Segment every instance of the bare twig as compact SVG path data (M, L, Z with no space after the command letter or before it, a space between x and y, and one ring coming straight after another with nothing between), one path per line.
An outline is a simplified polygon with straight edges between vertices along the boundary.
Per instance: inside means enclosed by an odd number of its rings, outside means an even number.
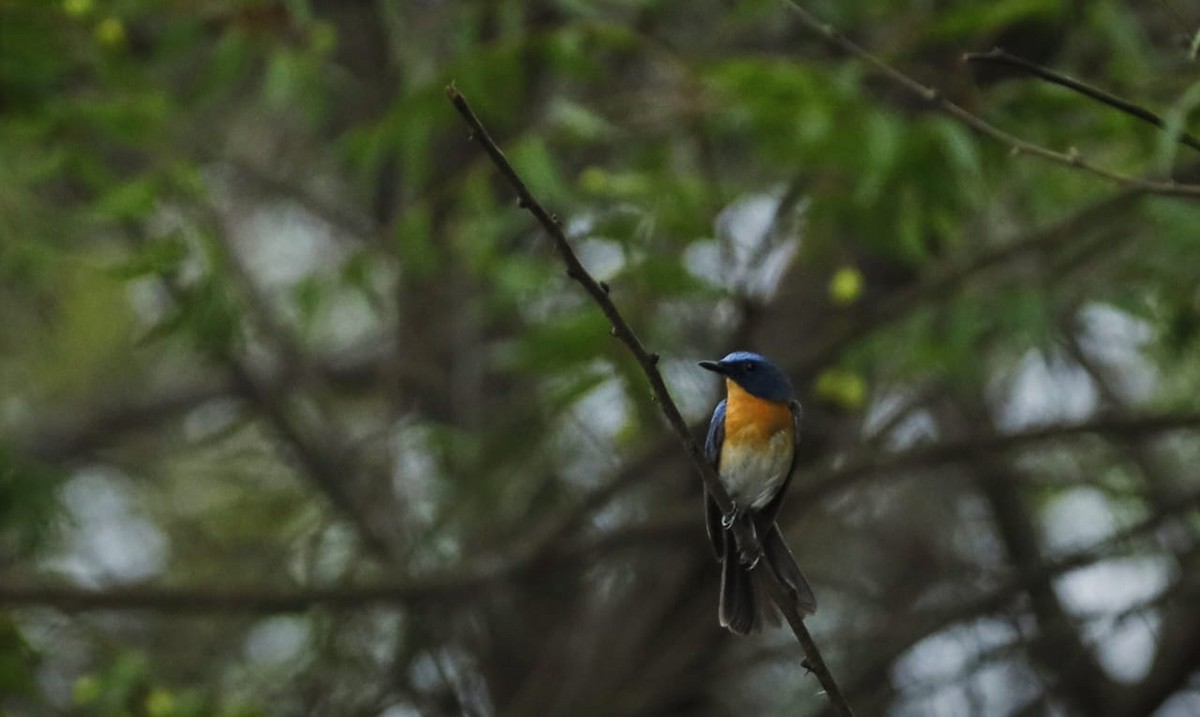
M541 206L491 137L459 91L451 84L446 90L449 99L471 129L471 135L483 148L517 195L519 206L529 211L549 235L567 269L568 276L578 282L591 297L610 322L613 334L626 345L646 375L657 403L684 447L695 468L702 478L709 493L723 512L732 512L733 504L713 468L705 458L673 400L657 367L659 356L647 350L611 300L606 286L596 281L584 268L569 243L558 219ZM787 597L788 588L780 580L771 561L764 560L771 578L767 582L772 596L805 650L809 665L823 687L830 702L842 715L853 715L852 711L806 628L793 600ZM741 528L736 538L744 549L761 555L761 547L751 531Z
M1112 171L1084 160L1073 147L1064 154L1021 139L997 127L946 98L939 90L924 84L896 69L840 33L835 27L818 19L793 0L783 0L806 28L822 37L835 46L872 66L888 79L981 134L1008 146L1013 154L1027 154L1064 166L1082 170L1124 186L1163 196L1200 197L1200 185L1180 183L1173 180L1158 181Z
M977 53L966 53L962 58L968 62L987 62L1019 68L1046 81L1069 89L1162 129L1166 129L1166 121L1149 110L1108 92L1079 81L1010 53L1000 48L995 48L987 52ZM1179 142L1195 150L1200 150L1200 140L1185 131L1181 131L1178 137Z

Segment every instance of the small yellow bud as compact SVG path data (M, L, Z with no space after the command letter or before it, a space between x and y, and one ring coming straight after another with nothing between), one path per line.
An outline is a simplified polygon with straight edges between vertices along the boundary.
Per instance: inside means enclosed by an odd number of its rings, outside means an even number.
M848 372L843 381L841 398L844 406L851 410L857 410L862 408L866 400L867 388L865 379L859 374L854 372Z
M95 29L95 36L97 40L102 46L109 47L117 47L123 45L126 39L125 28L121 20L115 17L108 17L98 23Z
M93 0L63 0L62 6L64 10L69 16L76 17L82 17L90 13L93 7Z
M829 291L830 297L834 304L842 306L847 306L857 301L861 296L864 284L864 278L862 274L856 267L848 266L838 269L834 274L829 285Z
M145 700L145 705L146 713L151 717L167 717L174 712L176 701L173 695L168 691L160 688L156 688L149 693Z
M826 400L840 405L849 410L858 410L865 404L867 389L865 379L859 374L849 370L838 368L830 368L822 372L816 381L815 390L818 396Z
M101 688L99 680L94 675L85 675L78 678L75 682L72 688L72 699L75 705L82 706L88 705L96 701L100 696Z
M316 22L310 30L309 35L309 40L310 46L314 52L320 55L327 55L336 48L338 40L338 36L336 28L331 24L327 22Z
M596 194L605 192L609 185L609 173L602 168L594 166L586 167L580 174L578 181L580 187L583 191Z

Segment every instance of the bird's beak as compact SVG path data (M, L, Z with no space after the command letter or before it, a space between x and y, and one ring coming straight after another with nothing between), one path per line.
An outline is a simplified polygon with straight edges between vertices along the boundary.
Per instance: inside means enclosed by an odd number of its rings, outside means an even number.
M699 366L707 370L722 374L726 373L725 372L724 368L719 362L706 360L698 362Z

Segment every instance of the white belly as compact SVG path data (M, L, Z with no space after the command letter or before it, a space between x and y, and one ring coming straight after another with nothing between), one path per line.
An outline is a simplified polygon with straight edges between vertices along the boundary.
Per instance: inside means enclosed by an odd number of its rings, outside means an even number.
M790 433L781 431L775 434L764 448L753 448L747 445L731 445L727 442L722 448L718 472L722 483L732 499L742 508L761 509L776 495L787 475L792 459L793 448Z

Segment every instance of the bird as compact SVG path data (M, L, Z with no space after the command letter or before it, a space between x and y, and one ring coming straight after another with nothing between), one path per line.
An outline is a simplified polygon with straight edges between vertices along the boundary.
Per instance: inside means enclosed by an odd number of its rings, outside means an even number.
M706 528L716 557L721 563L721 584L718 616L720 625L741 636L757 632L762 628L764 611L752 574L760 556L771 564L802 616L815 613L817 605L812 589L796 563L775 522L787 488L794 472L803 413L787 375L763 356L749 351L734 351L718 361L700 361L699 366L724 377L726 393L713 412L705 444L705 455L735 507L726 515L706 489L705 494ZM758 537L762 548L761 556L750 555L738 547L733 525L740 522Z

